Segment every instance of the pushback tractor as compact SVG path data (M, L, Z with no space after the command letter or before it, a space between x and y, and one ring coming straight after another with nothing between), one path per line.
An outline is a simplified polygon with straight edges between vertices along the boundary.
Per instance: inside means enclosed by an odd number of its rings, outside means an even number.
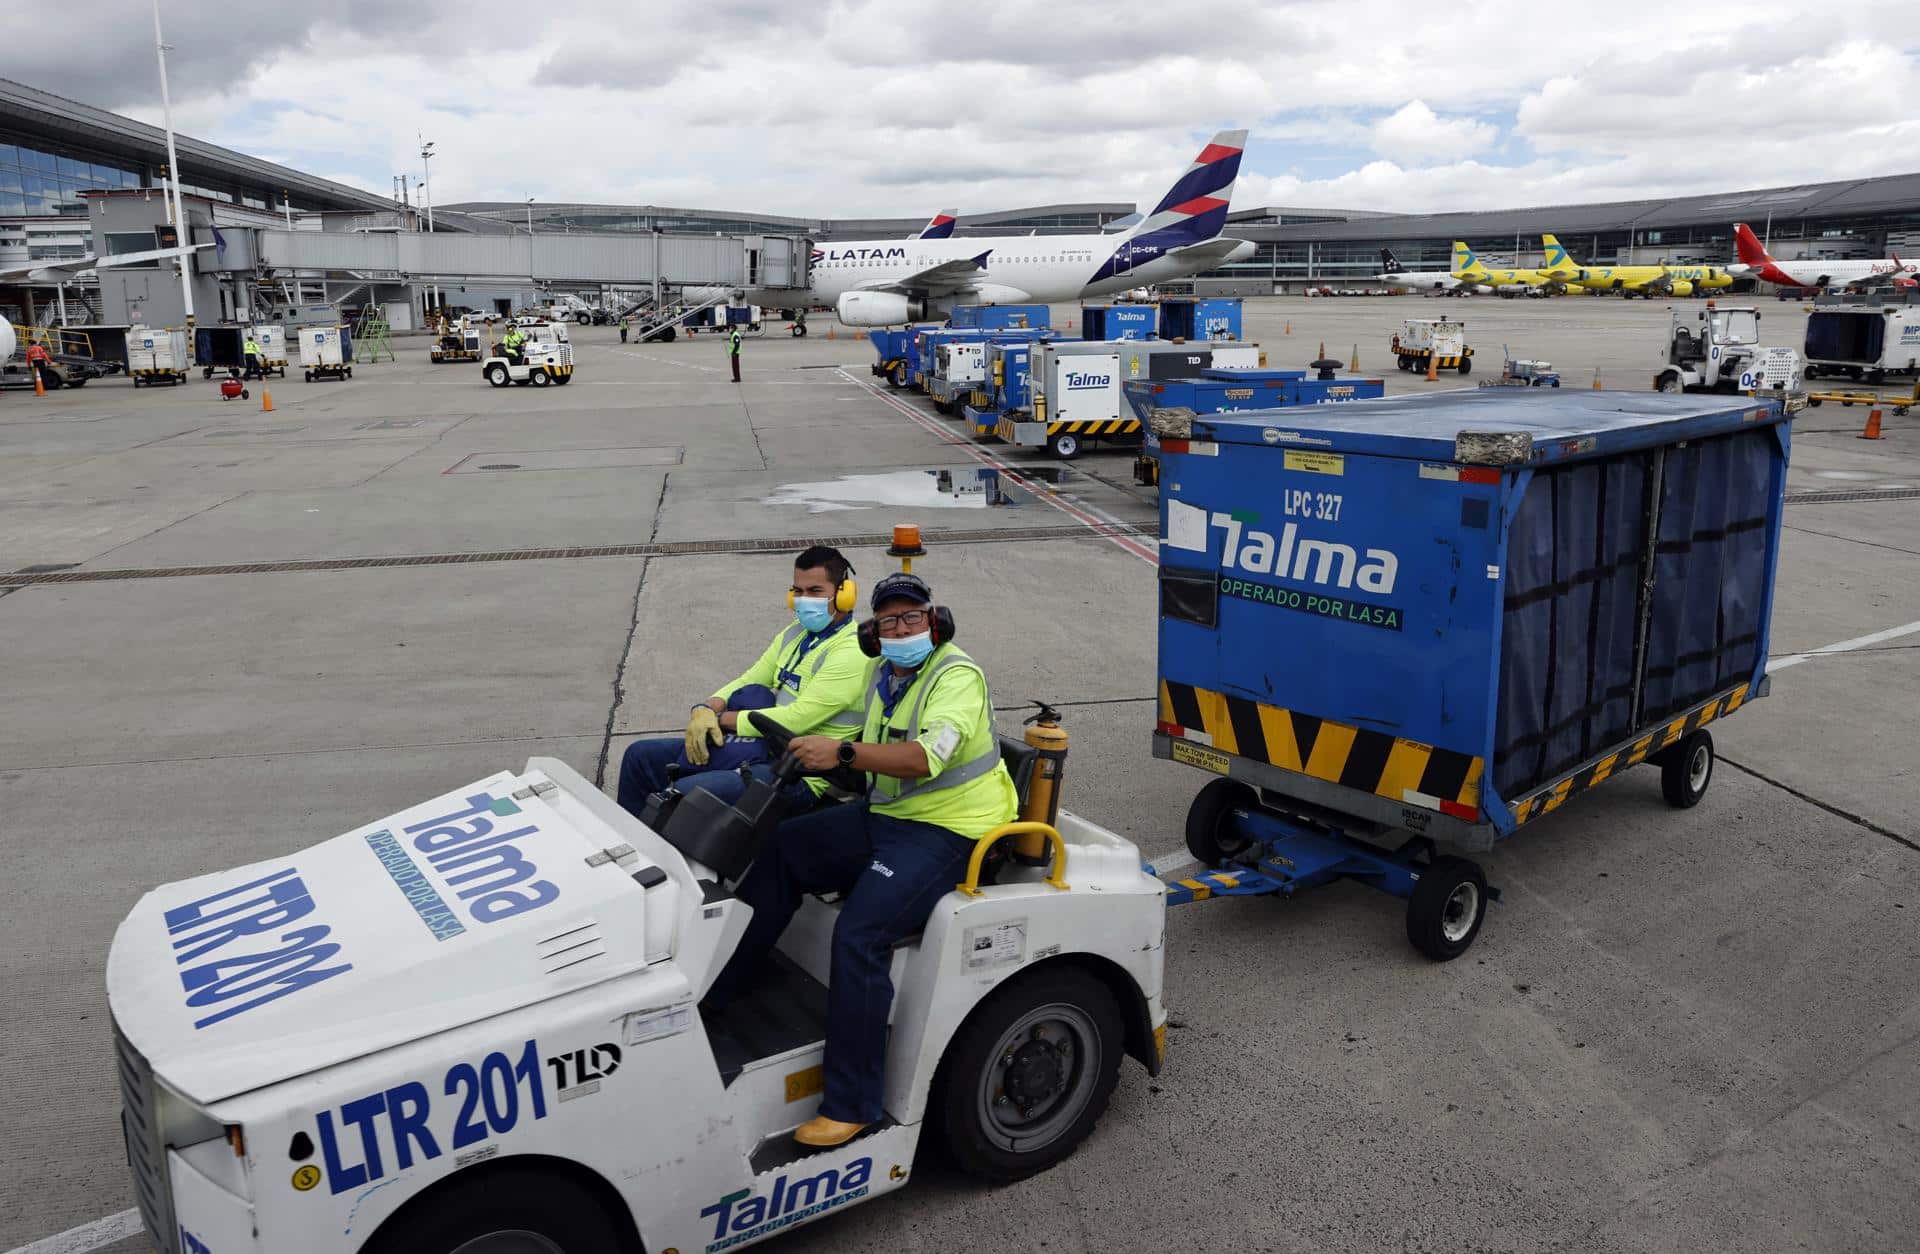
M1057 807L1066 734L1044 709L1025 739L1001 741L1023 800L1022 818L981 839L962 880L893 956L894 1003L886 1055L885 1120L842 1146L809 1152L790 1135L819 1108L835 902L810 897L780 943L778 977L716 1014L699 1003L740 940L749 912L730 890L782 813L781 787L798 769L780 753L775 784L752 781L736 806L702 792L656 794L642 823L559 760L536 758L297 853L159 888L144 897L118 930L107 966L129 1163L149 1242L166 1254L236 1254L720 1251L745 1246L904 1187L928 1144L988 1181L1017 1180L1061 1161L1093 1130L1128 1054L1158 1072L1167 1022L1161 996L1165 892L1129 841ZM786 737L755 713L777 754Z
M1467 951L1497 891L1471 858L1642 762L1655 766L1666 802L1690 808L1705 796L1716 764L1710 725L1767 692L1766 658L1791 423L1783 402L1514 388L1359 401L1344 405L1202 416L1180 408L1153 411L1162 467L1158 710L1153 752L1219 777L1200 790L1187 816L1188 850L1211 870L1173 884L1171 902L1222 895L1289 894L1337 879L1353 879L1405 899L1407 937L1423 955L1445 961Z

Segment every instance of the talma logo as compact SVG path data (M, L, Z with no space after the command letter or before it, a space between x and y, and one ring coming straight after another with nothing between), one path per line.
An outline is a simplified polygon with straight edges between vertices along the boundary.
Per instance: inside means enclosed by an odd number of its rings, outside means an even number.
M1391 594L1397 577L1397 556L1387 549L1366 549L1363 561L1352 547L1341 543L1299 538L1297 525L1289 521L1278 538L1268 533L1248 528L1227 514L1213 513L1209 522L1226 533L1221 565L1253 573L1343 588L1356 587L1377 594Z

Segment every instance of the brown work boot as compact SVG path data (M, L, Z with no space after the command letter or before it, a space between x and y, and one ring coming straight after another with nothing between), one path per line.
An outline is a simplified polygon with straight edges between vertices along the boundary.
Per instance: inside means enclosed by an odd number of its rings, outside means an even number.
M817 1116L795 1129L794 1139L801 1144L814 1147L827 1148L838 1146L848 1142L867 1128L869 1124L844 1122L821 1116Z

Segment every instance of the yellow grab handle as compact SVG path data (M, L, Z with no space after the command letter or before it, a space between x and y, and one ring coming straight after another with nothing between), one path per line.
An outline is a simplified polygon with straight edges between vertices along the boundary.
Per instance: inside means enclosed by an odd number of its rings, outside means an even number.
M1066 862L1066 845L1059 832L1049 824L1033 821L1016 821L999 826L977 841L970 857L965 881L955 886L957 891L972 898L982 895L978 882L984 859L993 844L1006 837L1027 834L1039 834L1051 840L1053 852L1049 872L1044 882L1057 890L1066 891L1070 887L1063 879Z

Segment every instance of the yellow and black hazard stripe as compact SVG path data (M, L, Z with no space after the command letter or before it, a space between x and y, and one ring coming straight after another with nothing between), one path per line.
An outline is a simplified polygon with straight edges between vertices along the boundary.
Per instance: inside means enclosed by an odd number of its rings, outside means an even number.
M1169 906L1207 900L1218 891L1241 888L1242 875L1234 872L1212 871L1189 878L1184 878L1169 882L1166 889L1167 902Z
M1140 420L1136 418L1106 420L1076 420L1051 422L1048 426L1048 438L1063 432L1093 437L1127 434L1137 434L1143 429Z
M1515 827L1556 809L1570 797L1603 782L1613 774L1639 764L1652 755L1676 743L1702 726L1739 708L1749 696L1750 684L1743 683L1637 739L1627 746L1578 769L1559 781L1510 804Z
M1220 751L1384 797L1398 804L1413 804L1471 822L1477 820L1483 758L1163 679L1159 691L1160 729L1169 734L1204 741Z

